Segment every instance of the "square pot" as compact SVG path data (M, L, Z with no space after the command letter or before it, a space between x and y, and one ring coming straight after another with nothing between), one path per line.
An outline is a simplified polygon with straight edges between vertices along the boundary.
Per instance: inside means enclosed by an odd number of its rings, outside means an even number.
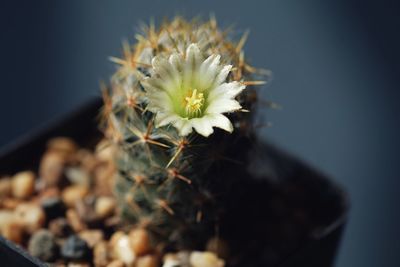
M268 166L268 170L273 172L271 176L277 176L281 178L292 177L286 181L290 183L298 178L303 183L308 183L313 187L322 185L325 191L318 195L312 200L319 203L316 216L325 222L323 227L316 229L302 241L301 245L296 247L286 256L278 261L278 266L287 267L312 266L333 266L335 256L346 221L349 207L347 196L345 192L326 177L295 158L266 143L264 148L268 152L262 164ZM20 170L31 169L36 171L48 140L53 137L62 136L70 137L79 144L87 147L95 138L102 136L97 127L97 119L102 103L102 99L94 98L60 120L54 121L45 127L26 136L17 142L8 146L0 152L0 175L7 174L12 174ZM31 256L12 242L0 237L0 265L10 267L37 267L48 266Z

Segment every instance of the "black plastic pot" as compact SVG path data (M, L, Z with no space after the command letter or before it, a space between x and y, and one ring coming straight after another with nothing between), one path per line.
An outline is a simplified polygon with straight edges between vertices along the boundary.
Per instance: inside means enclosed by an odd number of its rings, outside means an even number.
M266 161L261 163L270 176L279 179L284 179L286 184L299 181L311 188L313 192L318 192L309 200L318 204L312 208L315 217L322 222L323 227L317 227L310 234L303 238L301 244L295 247L281 259L277 260L274 266L291 267L305 266L310 267L333 266L335 256L346 220L349 206L347 196L340 187L334 184L325 177L291 156L265 143L260 149L267 152L262 155L261 159ZM0 154L0 174L11 174L24 169L36 169L47 142L49 138L59 136L67 136L72 138L82 145L87 146L94 141L94 136L100 136L97 126L97 120L102 101L98 99L93 99L72 113L42 129L5 148ZM16 245L0 237L0 266L11 267L30 267L47 266L38 260L30 256ZM261 224L268 221L268 214L262 214ZM256 185L258 191L264 190ZM320 187L322 191L319 194Z

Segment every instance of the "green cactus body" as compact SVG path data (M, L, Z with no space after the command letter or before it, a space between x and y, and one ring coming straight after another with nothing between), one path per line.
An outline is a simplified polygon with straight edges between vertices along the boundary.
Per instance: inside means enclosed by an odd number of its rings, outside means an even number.
M253 85L263 84L261 81L252 81L251 77L255 77L260 72L245 62L242 48L246 38L246 34L236 43L229 39L230 32L218 29L215 19L203 22L199 20L190 21L177 17L170 21L166 21L157 29L152 25L143 27L143 33L136 36L137 42L134 46L124 44L124 55L122 59L112 58L118 64L118 68L111 81L110 90L104 90L104 115L105 123L104 132L116 151L116 164L118 172L116 177L115 194L119 202L120 214L127 223L147 227L154 236L177 249L192 248L204 244L207 238L215 234L217 228L219 215L223 211L224 199L224 190L229 190L230 183L235 183L234 179L222 179L224 169L231 164L240 164L239 157L230 152L238 139L253 134L253 115L257 99L257 95ZM230 64L229 73L219 82L230 83L240 90L247 86L242 92L234 97L241 107L226 113L232 125L233 129L218 114L211 118L218 118L224 125L216 126L226 130L216 130L210 135L210 127L194 127L194 131L183 125L189 121L206 115L212 104L210 98L214 93L200 88L204 83L201 75L190 74L194 85L184 85L186 72L177 66L177 75L183 72L177 91L168 91L173 112L186 119L181 122L177 120L162 126L154 103L158 96L156 90L153 97L149 96L158 76L165 86L169 82L161 76L169 69L158 68L157 61L153 58L160 57L173 62L173 52L184 64L194 64L199 51L204 60L213 55L220 55L218 70L223 71L223 66ZM192 63L190 48L196 49Z

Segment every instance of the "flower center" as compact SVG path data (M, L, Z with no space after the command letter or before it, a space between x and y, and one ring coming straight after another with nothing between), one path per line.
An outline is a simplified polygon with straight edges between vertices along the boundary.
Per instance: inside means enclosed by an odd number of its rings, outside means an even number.
M197 89L192 89L194 90L189 90L189 95L184 98L185 108L187 115L192 116L197 116L201 113L201 109L204 103L204 97L203 93L197 93Z

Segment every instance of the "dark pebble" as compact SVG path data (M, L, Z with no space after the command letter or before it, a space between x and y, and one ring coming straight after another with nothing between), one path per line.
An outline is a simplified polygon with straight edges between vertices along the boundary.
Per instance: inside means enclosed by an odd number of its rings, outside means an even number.
M40 259L47 262L55 260L57 256L58 250L58 246L57 246L55 237L50 231L46 230L42 229L44 230L40 230L33 234L33 235L29 241L28 248L28 250L31 255Z
M66 260L70 261L74 261L89 260L91 257L91 251L86 242L82 239L75 235L72 235L65 241L61 249L61 256Z
M50 198L45 198L41 203L41 205L44 210L45 211L47 220L49 221L56 218L64 216L65 212L66 209L64 204L60 198L56 197L52 197Z
M90 228L100 228L102 224L102 219L95 213L92 202L91 204L89 199L91 198L87 198L83 201L78 201L75 206L77 212L79 216L86 225ZM85 201L87 200L89 200L89 201Z
M50 221L48 227L51 232L58 237L64 237L68 236L74 232L66 219L62 217Z

